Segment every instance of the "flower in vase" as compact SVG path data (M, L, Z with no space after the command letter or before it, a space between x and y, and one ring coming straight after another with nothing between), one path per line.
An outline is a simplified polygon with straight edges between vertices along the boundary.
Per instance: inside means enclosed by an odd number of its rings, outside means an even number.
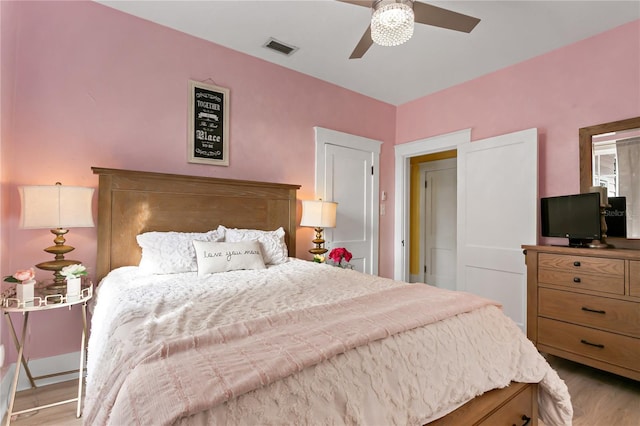
M63 267L59 273L67 279L79 278L79 277L87 275L86 267L81 264L74 264Z
M333 261L335 265L344 268L349 267L348 262L352 259L352 255L347 249L343 248L333 248L329 254L329 258ZM347 264L345 265L341 264L344 259Z
M12 275L7 276L3 277L5 282L21 283L22 284L34 281L35 276L35 272L33 268L28 268L30 269L18 270Z

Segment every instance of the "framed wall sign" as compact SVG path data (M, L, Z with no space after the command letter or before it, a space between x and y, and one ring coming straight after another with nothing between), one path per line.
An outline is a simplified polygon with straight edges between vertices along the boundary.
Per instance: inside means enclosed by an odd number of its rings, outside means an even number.
M229 166L229 89L205 83L189 80L190 103L189 108L188 162L225 166Z

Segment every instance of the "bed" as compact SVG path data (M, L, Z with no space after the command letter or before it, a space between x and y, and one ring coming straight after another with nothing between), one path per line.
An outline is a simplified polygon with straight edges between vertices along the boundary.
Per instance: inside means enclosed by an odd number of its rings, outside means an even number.
M100 168L92 168L99 178L97 293L88 348L87 383L83 416L85 424L430 424L537 424L539 414L546 425L571 424L572 408L566 386L512 321L491 301L464 293L408 284L290 257L295 255L295 233L298 220L296 192L300 186ZM196 263L179 271L145 263L152 248L163 244L153 239L143 255L139 235L179 238L181 242L211 238L194 244L196 256L177 256ZM215 256L217 251L228 253L246 253L250 265L215 274L221 264ZM278 241L287 247L282 254Z

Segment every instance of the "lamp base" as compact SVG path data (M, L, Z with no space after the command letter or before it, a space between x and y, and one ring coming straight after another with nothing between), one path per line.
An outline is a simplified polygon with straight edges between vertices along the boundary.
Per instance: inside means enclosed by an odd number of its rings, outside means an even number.
M325 253L328 252L328 249L324 248L313 248L309 250L309 252L315 255L320 255Z
M61 275L60 272L64 267L75 264L81 264L82 262L77 260L63 259L57 259L50 261L42 262L35 265L38 269L40 269L54 272L54 282L53 286L64 286L65 280L64 276Z
M81 261L65 259L64 255L69 252L73 251L75 248L71 246L65 245L66 240L65 240L64 235L69 232L67 229L59 228L49 230L57 237L54 240L55 245L44 249L45 252L56 255L55 256L54 260L40 263L34 266L43 270L54 271L54 282L53 286L64 286L65 278L60 273L61 269L72 264L81 264Z
M314 229L316 233L315 237L316 238L311 241L315 244L315 247L309 250L309 252L315 255L320 255L325 253L329 250L325 248L324 249L323 245L325 241L322 237L323 228L314 228Z
M608 248L614 247L606 242L603 237L603 239L599 240L593 240L589 243L586 245L590 248L595 248L599 249Z
M611 207L609 204L601 204L600 208L601 230L601 238L598 240L594 240L590 243L588 245L589 248L596 248L600 249L614 247L606 242L607 234L608 229L605 217L606 213L606 208Z

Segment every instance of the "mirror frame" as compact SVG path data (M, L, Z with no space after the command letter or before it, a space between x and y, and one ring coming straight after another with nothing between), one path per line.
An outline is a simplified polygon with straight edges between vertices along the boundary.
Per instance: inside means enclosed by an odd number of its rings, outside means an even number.
M633 118L586 127L579 129L579 144L580 166L580 193L588 192L592 184L592 139L594 135L631 129L640 128L640 117Z
M588 192L592 184L592 137L599 134L640 128L640 116L631 118L582 128L579 129L579 161L580 183L580 193ZM624 247L640 249L640 240L620 238L608 238L613 242L616 247Z

